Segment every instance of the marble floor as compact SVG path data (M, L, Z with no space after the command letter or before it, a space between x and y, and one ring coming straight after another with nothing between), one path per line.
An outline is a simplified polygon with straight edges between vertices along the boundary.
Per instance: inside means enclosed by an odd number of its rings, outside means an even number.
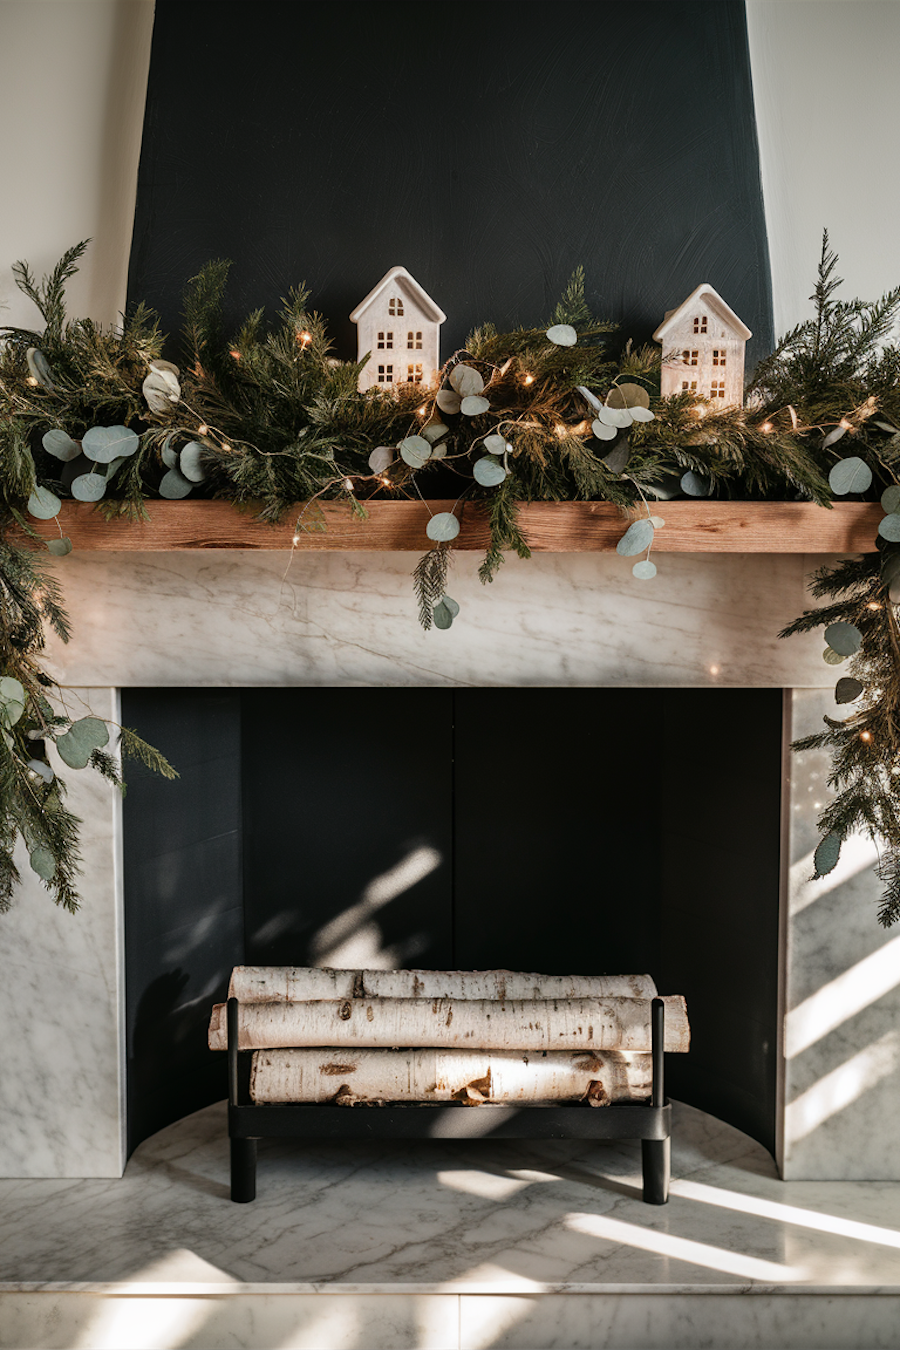
M689 1107L675 1104L672 1198L665 1208L641 1203L639 1145L574 1141L461 1140L260 1143L258 1200L242 1207L228 1201L228 1155L224 1103L206 1109L148 1139L134 1154L122 1180L0 1180L0 1347L160 1350L170 1347L283 1347L287 1350L406 1350L474 1350L478 1347L720 1347L724 1348L900 1347L900 1183L780 1182L769 1154L745 1135Z

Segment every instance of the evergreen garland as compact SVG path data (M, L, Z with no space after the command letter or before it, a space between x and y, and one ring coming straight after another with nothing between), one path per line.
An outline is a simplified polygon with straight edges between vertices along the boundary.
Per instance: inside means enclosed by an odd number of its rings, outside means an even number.
M58 692L40 667L43 620L65 637L66 623L54 581L42 572L35 549L64 555L72 545L62 537L44 544L27 523L27 511L50 520L63 496L98 501L106 515L146 516L146 501L195 493L227 499L295 532L323 527L316 502L341 498L362 518L372 497L427 496L430 474L458 481L457 499L482 505L490 525L490 542L478 576L491 583L508 550L530 556L516 517L518 501L604 500L650 513L649 501L678 494L812 500L828 509L835 494L881 491L887 515L877 555L817 573L813 593L834 603L803 615L784 635L821 624L854 629L860 639L842 690L856 689L856 712L794 748L829 747L837 796L823 814L818 876L850 830L862 827L885 842L883 924L900 919L900 833L893 793L895 743L900 733L900 651L895 610L900 587L900 349L887 341L900 305L900 287L873 303L837 301L836 259L825 234L814 296L815 318L791 330L755 372L745 407L716 408L691 394L659 397L660 351L618 342L614 324L592 314L579 268L546 325L503 333L484 323L444 365L434 388L407 384L358 392L359 364L334 359L323 323L303 286L290 291L273 323L256 310L230 335L223 318L229 263L213 260L187 285L177 366L167 362L156 316L139 304L117 331L65 316L65 288L87 244L76 244L40 284L24 262L14 268L17 283L43 316L42 332L6 327L0 349L0 732L0 904L15 882L11 848L20 831L59 902L73 908L78 825L62 806L63 784L26 766L40 737L60 740L79 723L59 713ZM429 523L431 543L412 576L423 626L449 627L459 607L445 594L457 508ZM171 767L131 732L121 730L121 749L166 774ZM95 744L86 761L112 781L120 781L115 759ZM594 434L607 409L629 411L612 439ZM825 658L836 664L843 654L829 644Z

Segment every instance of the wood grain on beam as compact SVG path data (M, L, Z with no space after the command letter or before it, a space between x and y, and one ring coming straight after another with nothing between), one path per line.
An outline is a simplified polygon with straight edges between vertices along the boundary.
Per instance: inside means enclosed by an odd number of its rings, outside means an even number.
M873 551L882 508L874 503L838 503L830 510L806 503L710 502L677 501L654 505L667 524L657 532L654 548L660 552L779 553L849 553ZM261 523L224 501L147 502L150 521L140 524L117 520L108 522L89 504L65 502L59 515L62 531L70 536L76 550L149 551L208 549L290 549L296 516L277 526ZM300 532L297 548L303 551L423 551L430 546L425 531L430 512L453 510L453 501L375 501L368 504L369 520L359 522L344 503L323 503L321 516L328 529ZM603 502L523 503L519 521L534 551L559 552L612 552L628 521L616 507ZM464 504L458 510L462 527L454 547L481 551L488 543L487 518L476 506ZM48 522L38 526L46 538L56 537Z

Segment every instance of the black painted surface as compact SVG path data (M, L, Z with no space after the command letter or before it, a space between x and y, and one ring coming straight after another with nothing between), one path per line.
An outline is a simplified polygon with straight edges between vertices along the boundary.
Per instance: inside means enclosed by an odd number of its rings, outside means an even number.
M259 304L274 310L290 284L306 279L344 357L356 356L355 330L346 317L391 265L405 264L449 315L441 340L446 358L475 323L491 320L504 327L544 321L576 265L586 268L588 297L597 312L621 322L623 334L641 342L702 281L710 281L753 330L748 363L772 349L772 304L743 0L578 0L553 7L532 1L447 7L436 3L309 3L157 0L129 284L129 301L144 299L159 309L168 332L178 327L184 281L212 256L235 260L228 316L235 320Z
M210 1006L224 997L231 966L243 960L243 908L241 874L240 763L240 702L238 693L224 690L126 689L122 691L122 720L161 750L182 775L168 782L131 763L126 765L128 788L124 801L124 849L128 1143L129 1151L152 1132L227 1094L225 1056L211 1056L206 1045Z
M651 972L661 991L686 994L693 1036L690 1055L667 1057L667 1090L774 1147L781 716L780 690L503 689L255 689L239 691L131 690L123 692L124 719L171 756L184 777L174 785L135 771L125 805L125 847L130 1143L225 1093L225 1058L205 1049L209 1006L222 998L232 964L365 964L385 957L393 967L522 969L552 973ZM422 864L412 877L396 870L417 857Z
M693 1031L690 1055L667 1057L668 1092L737 1126L775 1152L781 737L782 697L781 690L665 690L659 777L660 794L667 807L663 820L660 987L685 994Z

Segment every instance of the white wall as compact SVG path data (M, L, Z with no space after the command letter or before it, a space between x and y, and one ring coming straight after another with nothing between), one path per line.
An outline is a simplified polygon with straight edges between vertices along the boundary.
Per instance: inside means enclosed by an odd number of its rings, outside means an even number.
M87 237L94 241L69 289L70 313L112 324L124 305L154 10L153 0L0 0L0 178L3 206L0 216L0 324L42 327L34 306L16 289L9 266L25 258L39 277L53 267L67 247Z
M896 137L900 119L900 81L896 67L900 50L900 3L896 0L747 0L747 17L766 216L771 256L776 335L808 317L823 228L827 227L846 283L841 296L873 299L900 283L900 250L897 246L897 216L900 205L900 176L897 172Z

